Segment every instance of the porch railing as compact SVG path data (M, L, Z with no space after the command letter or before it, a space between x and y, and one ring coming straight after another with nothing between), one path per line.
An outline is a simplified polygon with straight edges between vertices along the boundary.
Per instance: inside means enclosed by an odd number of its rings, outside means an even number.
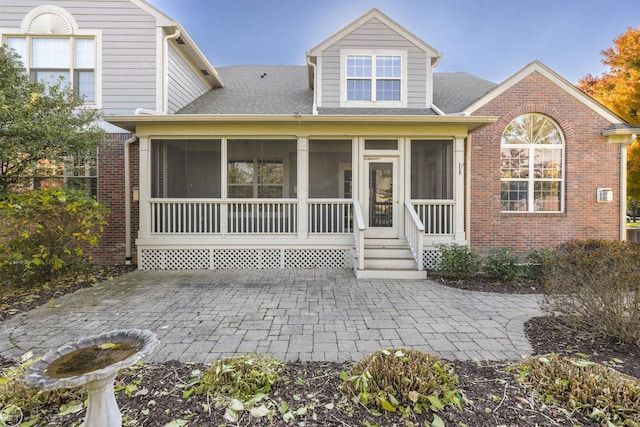
M298 233L298 200L271 199L267 201L263 200L219 201L177 199L152 199L150 203L150 232L154 234L206 234L211 233L268 234Z
M405 216L404 220L405 236L409 246L417 265L417 270L424 270L424 264L423 259L424 257L424 253L423 249L424 245L424 239L425 229L422 222L418 216L414 207L409 201L405 201Z
M314 234L352 234L354 229L353 222L354 214L353 201L348 199L324 199L322 200L310 200L308 203L308 232Z
M431 235L453 235L455 230L454 228L455 212L455 201L449 200L412 200L411 203L424 226L424 234Z
M358 200L353 200L354 218L355 223L354 230L354 238L359 270L364 270L364 249L365 251L364 241L366 225L360 204L359 204Z
M338 199L308 200L306 212L301 212L298 201L294 199L247 199L237 200L177 199L151 199L149 206L149 233L155 234L298 234L299 221L306 221L308 233L313 234L345 235L356 234L361 230L357 224L356 206L361 217L361 226L366 227L361 207L352 200ZM414 200L410 203L423 226L425 235L453 235L455 230L455 202L448 200ZM405 224L410 221L405 216Z

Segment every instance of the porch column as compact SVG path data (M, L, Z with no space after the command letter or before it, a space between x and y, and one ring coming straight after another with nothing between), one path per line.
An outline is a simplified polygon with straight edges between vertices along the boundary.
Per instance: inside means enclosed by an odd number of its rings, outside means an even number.
M150 191L151 181L150 176L151 172L150 161L150 142L148 137L139 137L139 213L140 221L139 225L138 238L149 238L149 229L151 217L149 207Z
M455 201L454 218L454 242L460 244L466 244L466 236L464 224L465 216L465 171L466 167L465 162L465 138L457 136L454 142L454 197Z
M308 146L309 144L308 137L298 137L297 142L297 188L298 210L298 239L305 240L308 236L308 208L307 204L308 198Z

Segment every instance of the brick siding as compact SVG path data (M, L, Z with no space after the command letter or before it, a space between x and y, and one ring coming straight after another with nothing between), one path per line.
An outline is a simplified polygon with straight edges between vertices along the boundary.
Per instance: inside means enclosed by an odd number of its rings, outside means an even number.
M99 246L91 251L93 262L100 264L125 264L125 190L124 167L124 143L133 135L126 133L120 134L110 134L110 138L101 143L98 150L98 201L106 205L110 210L110 214L107 220L108 224L99 242ZM139 155L138 142L133 142L130 148L131 188L138 188ZM135 243L139 222L139 207L138 202L132 202L132 262L136 264Z
M570 239L598 238L612 240L619 240L620 194L620 145L609 143L600 133L609 127L609 122L539 73L533 72L474 113L483 116L498 116L499 120L494 124L474 132L469 139L471 149L470 174L470 245L483 255L491 248L506 247L513 248L524 254L534 248L551 247ZM553 119L560 127L565 139L565 211L561 213L501 213L500 180L500 143L502 134L508 124L519 115L532 112L544 114ZM610 203L596 203L596 190L601 187L611 187L615 199Z

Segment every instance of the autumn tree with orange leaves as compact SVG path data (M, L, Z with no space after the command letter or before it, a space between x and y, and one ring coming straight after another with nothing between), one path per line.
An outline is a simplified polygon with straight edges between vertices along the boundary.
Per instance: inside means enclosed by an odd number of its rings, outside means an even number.
M630 124L635 125L640 125L640 27L636 28L629 28L613 41L614 45L602 51L603 58L602 62L610 69L598 77L588 74L577 83L579 88L596 99ZM628 147L627 169L627 196L630 208L636 213L640 208L640 142L636 141Z

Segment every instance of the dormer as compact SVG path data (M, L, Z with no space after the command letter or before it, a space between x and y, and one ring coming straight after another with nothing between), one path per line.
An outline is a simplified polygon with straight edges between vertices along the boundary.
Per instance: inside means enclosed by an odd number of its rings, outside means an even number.
M433 70L442 54L427 44L376 9L371 10L312 49L307 54L310 86L315 92L316 108L368 108L428 109L432 107L433 99Z

